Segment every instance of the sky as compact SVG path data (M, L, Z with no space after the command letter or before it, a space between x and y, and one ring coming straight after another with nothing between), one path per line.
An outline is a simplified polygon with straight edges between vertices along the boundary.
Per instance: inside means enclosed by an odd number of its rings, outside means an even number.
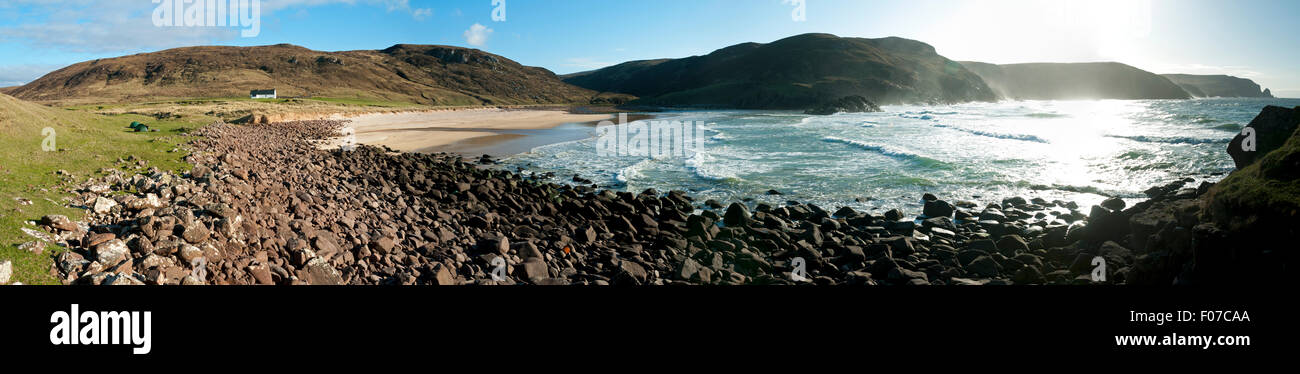
M202 17L195 26L159 26L154 14L166 0L4 0L0 2L0 87L24 84L58 68L78 62L186 46L207 45L249 46L288 43L325 51L380 49L396 44L441 44L477 48L562 74L588 70L632 60L700 55L741 42L769 42L801 33L821 32L854 37L898 36L927 42L951 60L999 63L1117 61L1157 73L1222 74L1250 78L1281 97L1300 97L1300 33L1294 28L1293 17L1300 12L1300 0L909 0L300 0L242 0L259 4L260 17L250 17L235 27L208 24Z

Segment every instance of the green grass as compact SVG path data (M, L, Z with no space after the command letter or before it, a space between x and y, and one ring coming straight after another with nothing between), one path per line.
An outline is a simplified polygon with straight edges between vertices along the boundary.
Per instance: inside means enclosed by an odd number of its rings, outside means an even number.
M19 244L35 240L21 231L21 227L38 228L28 223L48 214L64 214L77 221L85 217L82 210L68 207L65 198L76 196L75 192L61 188L61 177L54 173L61 169L73 175L76 183L100 176L99 169L118 167L117 159L130 157L147 162L146 168L157 167L162 170L181 171L190 169L183 159L186 153L181 144L189 140L187 131L209 122L212 118L194 117L160 121L148 116L127 114L121 115L99 115L73 109L49 108L0 96L0 261L11 260L14 265L14 281L30 284L58 284L59 280L51 275L53 259L62 249L49 242L44 253L37 255L17 249ZM54 128L57 151L47 152L42 150L44 127ZM159 132L133 132L125 127L133 121L143 122ZM32 205L22 205L15 198L29 199ZM172 148L180 149L172 154Z

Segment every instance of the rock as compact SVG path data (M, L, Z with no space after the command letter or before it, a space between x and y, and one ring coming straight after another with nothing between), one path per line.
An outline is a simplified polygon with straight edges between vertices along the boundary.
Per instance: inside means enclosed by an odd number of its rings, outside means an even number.
M1034 266L1023 266L1017 270L1013 276L1012 281L1017 284L1041 284L1044 280L1043 274Z
M92 208L95 213L101 214L105 214L110 213L112 209L118 205L115 201L101 196L96 198L95 202L93 204Z
M460 283L452 270L447 266L440 262L435 264L436 268L435 271L435 281L437 285L447 286L448 285L457 285Z
M625 260L620 262L619 271L613 279L613 285L640 285L646 282L648 275L644 267L639 264Z
M375 252L381 254L387 254L392 251L396 244L393 238L389 236L383 236L376 240L370 241L369 248Z
M1021 252L1027 252L1029 249L1028 245L1024 239L1018 235L1013 234L1011 235L1005 235L1000 238L996 244L998 252L1008 257L1014 257Z
M42 254L46 246L44 241L37 240L35 241L31 241L20 244L18 248L21 251L23 251L38 255Z
M723 220L726 225L730 227L737 227L744 226L751 221L751 216L745 205L738 203L732 203L726 210Z
M332 235L319 235L312 241L314 250L317 255L327 260L336 254L341 253L342 250L335 241Z
M923 214L928 217L952 217L955 211L955 207L951 204L945 201L935 199L937 200L929 200L925 202L924 207Z
M318 257L310 259L304 267L307 274L306 281L312 285L339 285L343 284L340 272L323 259Z
M874 103L859 95L851 95L838 98L832 101L824 102L806 110L803 114L818 115L829 115L842 112L850 113L865 112L878 112L882 110Z
M247 267L247 271L255 280L258 285L273 285L274 283L271 276L271 272L268 267L261 265L251 265Z
M1271 105L1263 108L1261 112L1243 129L1243 133L1250 131L1254 131L1254 151L1243 149L1243 143L1247 137L1241 133L1237 134L1228 145L1227 152L1232 158L1237 169L1243 169L1274 150L1279 148L1292 136L1300 122L1300 107L1294 108L1285 108Z
M93 247L113 239L116 239L116 235L112 233L96 233L89 236L85 244L86 246Z
M61 215L47 215L41 218L40 224L46 226L63 231L77 231L78 227L75 223L65 216Z
M13 274L12 262L7 260L0 263L0 285L8 284Z
M538 280L550 277L546 263L540 258L533 257L525 260L520 268L522 272L523 278L536 282Z
M117 239L112 239L95 247L96 261L107 266L115 265L130 257L128 246L121 240Z
M206 226L201 222L196 220L183 227L183 232L182 236L185 241L194 244L202 243L208 239L210 235L210 233Z
M902 212L896 209L892 209L888 211L884 214L884 219L891 222L901 220L903 216Z
M976 275L981 277L990 278L998 276L1000 267L993 259L987 256L982 256L975 258L969 265L965 265L967 270Z
M178 254L185 265L194 264L196 259L204 256L203 251L197 247L189 244L182 244Z
M1126 203L1121 199L1116 197L1112 197L1101 202L1101 206L1114 211L1121 211L1126 207Z

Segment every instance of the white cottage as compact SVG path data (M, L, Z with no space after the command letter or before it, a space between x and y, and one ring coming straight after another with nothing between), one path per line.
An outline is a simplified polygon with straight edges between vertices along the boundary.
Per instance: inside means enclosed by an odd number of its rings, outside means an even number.
M250 99L273 99L277 98L277 92L274 88L269 90L252 90L250 93Z

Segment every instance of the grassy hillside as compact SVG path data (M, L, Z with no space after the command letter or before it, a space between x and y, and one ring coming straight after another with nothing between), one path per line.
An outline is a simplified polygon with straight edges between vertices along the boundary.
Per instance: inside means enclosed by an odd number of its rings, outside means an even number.
M999 65L977 62L961 62L964 66L979 76L1002 97L1010 99L1049 100L1092 99L1187 99L1191 96L1183 89L1166 78L1128 65L1112 62L1090 63L1032 63Z
M446 46L416 45L396 45L387 49L337 52L320 52L293 45L282 44L256 47L191 47L78 63L56 71L26 85L11 89L8 94L20 99L65 105L155 101L182 98L247 97L250 90L276 88L281 97L327 97L363 101L396 102L441 106L591 103L598 95L593 91L566 84L547 69L524 66L506 58L474 49Z
M642 97L634 103L651 105L783 109L802 109L845 96L858 95L880 104L911 102L937 103L994 100L996 96L977 76L956 63L937 54L933 47L921 42L894 37L877 39L843 38L828 34L803 34L766 44L744 43L717 50L707 55L669 60L634 61L602 69L565 76L565 82L603 92L619 92Z
M58 253L58 248L50 244L41 256L19 250L17 245L35 239L21 232L22 227L37 229L27 223L48 214L62 214L78 220L82 214L80 210L66 207L66 199L76 194L58 187L61 181L72 180L79 182L96 175L102 167L134 167L144 161L143 171L152 166L164 170L188 170L183 160L185 151L170 152L186 140L185 131L212 119L201 117L161 120L137 114L99 115L76 110L47 107L0 94L0 260L12 260L15 265L15 280L30 284L58 284L57 280L49 274L53 256ZM42 132L47 127L54 129L56 151L44 152L41 145L46 138ZM135 133L125 127L133 121L144 122L160 132ZM117 159L133 160L119 164Z
M1249 79L1242 78L1225 75L1201 75L1179 74L1163 74L1163 76L1185 89L1194 96L1199 97L1273 97L1270 93L1261 89L1260 85Z

